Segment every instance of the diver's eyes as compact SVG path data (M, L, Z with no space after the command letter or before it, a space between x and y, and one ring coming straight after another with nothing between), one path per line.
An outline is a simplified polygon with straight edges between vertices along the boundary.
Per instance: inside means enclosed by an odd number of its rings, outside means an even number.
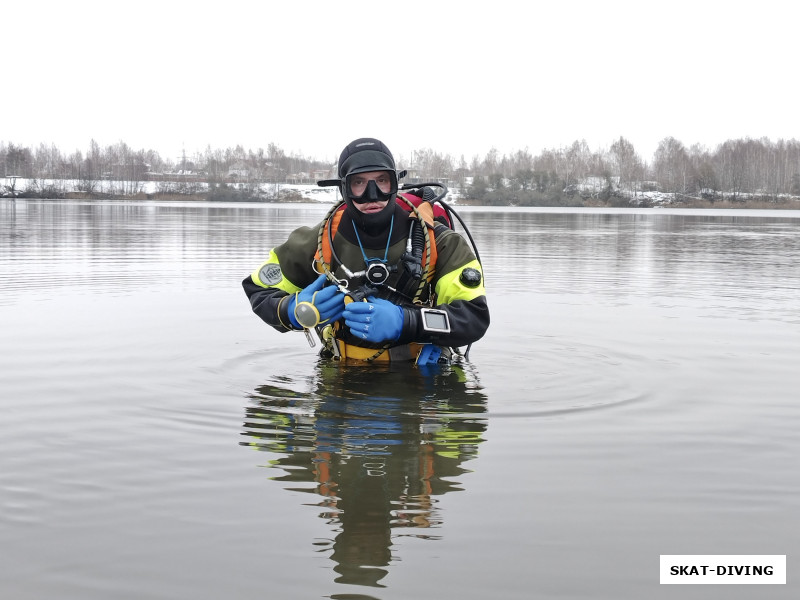
M356 177L351 180L350 186L352 191L356 196L363 194L366 188L367 182L365 178Z
M369 177L354 175L350 180L350 190L355 197L361 196L365 192L370 180L374 181L378 189L383 193L387 194L391 192L392 186L392 180L389 174L384 173L375 177Z

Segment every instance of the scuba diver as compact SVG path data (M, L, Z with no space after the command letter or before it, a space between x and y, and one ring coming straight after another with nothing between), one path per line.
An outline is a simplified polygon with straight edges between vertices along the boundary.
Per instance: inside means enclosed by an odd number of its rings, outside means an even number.
M400 186L398 182L407 172L397 171L392 153L380 140L361 137L346 146L338 159L338 179L319 181L318 186L337 186L343 197L317 227L301 227L293 231L284 243L270 250L268 259L242 282L254 312L279 332L304 331L311 347L316 345L312 329L322 344L321 356L339 360L380 361L416 360L418 365L448 363L461 346L469 346L484 335L490 322L482 268L475 246L451 228L454 211L441 200L448 191L439 182ZM444 189L438 196L431 187Z

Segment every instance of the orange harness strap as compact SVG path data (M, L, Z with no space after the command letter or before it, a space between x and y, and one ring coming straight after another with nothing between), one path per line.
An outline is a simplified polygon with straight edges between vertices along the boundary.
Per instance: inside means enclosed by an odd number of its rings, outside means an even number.
M332 257L331 241L337 232L344 212L344 204L328 221L325 225L321 241L322 253L321 257L318 249L315 255L315 261L319 263L321 259L325 264L330 265ZM418 206L414 206L428 226L428 233L430 241L431 267L435 265L438 256L435 241L434 229L433 208L429 202L421 202ZM413 203L408 199L406 195L401 194L398 196L407 202L408 206L403 206L411 212ZM427 251L427 247L423 251L422 264L424 265L428 263ZM427 274L427 280L430 281L434 274L432 267Z
M321 258L325 264L330 265L332 257L331 241L336 234L344 211L344 205L327 221L322 239L322 257L318 249L315 255L315 261L319 262ZM328 232L330 229L330 235Z

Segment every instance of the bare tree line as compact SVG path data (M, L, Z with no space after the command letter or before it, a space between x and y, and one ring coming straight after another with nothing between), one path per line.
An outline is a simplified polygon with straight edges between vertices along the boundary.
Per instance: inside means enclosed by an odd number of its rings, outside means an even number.
M274 144L269 144L268 149L246 150L241 146L222 150L209 147L201 153L164 158L155 150L135 150L123 142L101 148L97 142L92 140L86 153L79 150L67 155L54 145L40 144L36 149L0 142L0 173L30 179L96 181L112 179L138 182L150 179L164 179L177 175L201 179L208 182L224 181L232 176L247 173L246 177L261 181L281 181L296 173L322 168L327 168L327 164L302 156L288 155Z
M597 196L617 194L628 200L650 190L687 198L712 200L724 197L734 201L747 195L776 199L782 196L800 196L800 144L797 140L739 139L727 141L712 151L700 145L688 147L674 137L667 137L660 142L650 164L644 161L627 139L620 137L606 149L592 152L584 141L576 141L569 147L544 151L535 157L525 150L500 157L492 150L481 160L475 158L466 170L472 177L471 196L481 196L482 187L492 192L486 198L506 199L524 196L525 192L562 194L588 189ZM483 181L475 182L474 176L480 176Z
M741 139L728 140L711 150L697 144L689 147L673 137L663 138L650 162L644 161L629 141L622 136L606 148L592 151L583 140L558 149L546 149L535 155L526 150L501 155L494 147L483 156L473 156L468 162L463 155L457 159L429 148L417 150L398 159L400 168L407 168L416 179L446 181L467 196L491 202L508 202L562 195L585 189L586 181L594 181L594 194L617 194L631 199L646 191L655 191L689 197L715 198L724 195L729 198L757 195L766 198L800 194L800 144L797 140ZM241 147L207 150L190 156L163 157L155 150L134 150L123 142L104 147L91 140L88 150L65 154L55 146L42 144L33 149L0 141L0 175L52 181L77 180L82 191L89 193L104 179L125 182L120 193L135 193L145 180L174 180L178 174L186 181L200 181L221 186L233 181L248 183L313 181L315 174L329 171L333 165L313 158L287 154L275 144L254 150Z

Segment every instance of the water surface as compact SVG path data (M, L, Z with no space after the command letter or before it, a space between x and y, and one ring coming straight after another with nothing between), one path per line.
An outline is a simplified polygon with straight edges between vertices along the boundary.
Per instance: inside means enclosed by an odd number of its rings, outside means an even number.
M796 465L800 451L797 360L800 352L800 212L461 208L460 212L480 245L493 324L462 366L426 372L404 365L347 369L317 359L302 335L277 334L252 314L239 284L296 225L316 223L329 207L316 205L146 203L0 200L0 435L0 540L0 597L18 599L305 598L752 598L752 586L658 586L659 554L788 554L789 585L756 588L758 598L791 598L800 542L797 520L800 486Z

